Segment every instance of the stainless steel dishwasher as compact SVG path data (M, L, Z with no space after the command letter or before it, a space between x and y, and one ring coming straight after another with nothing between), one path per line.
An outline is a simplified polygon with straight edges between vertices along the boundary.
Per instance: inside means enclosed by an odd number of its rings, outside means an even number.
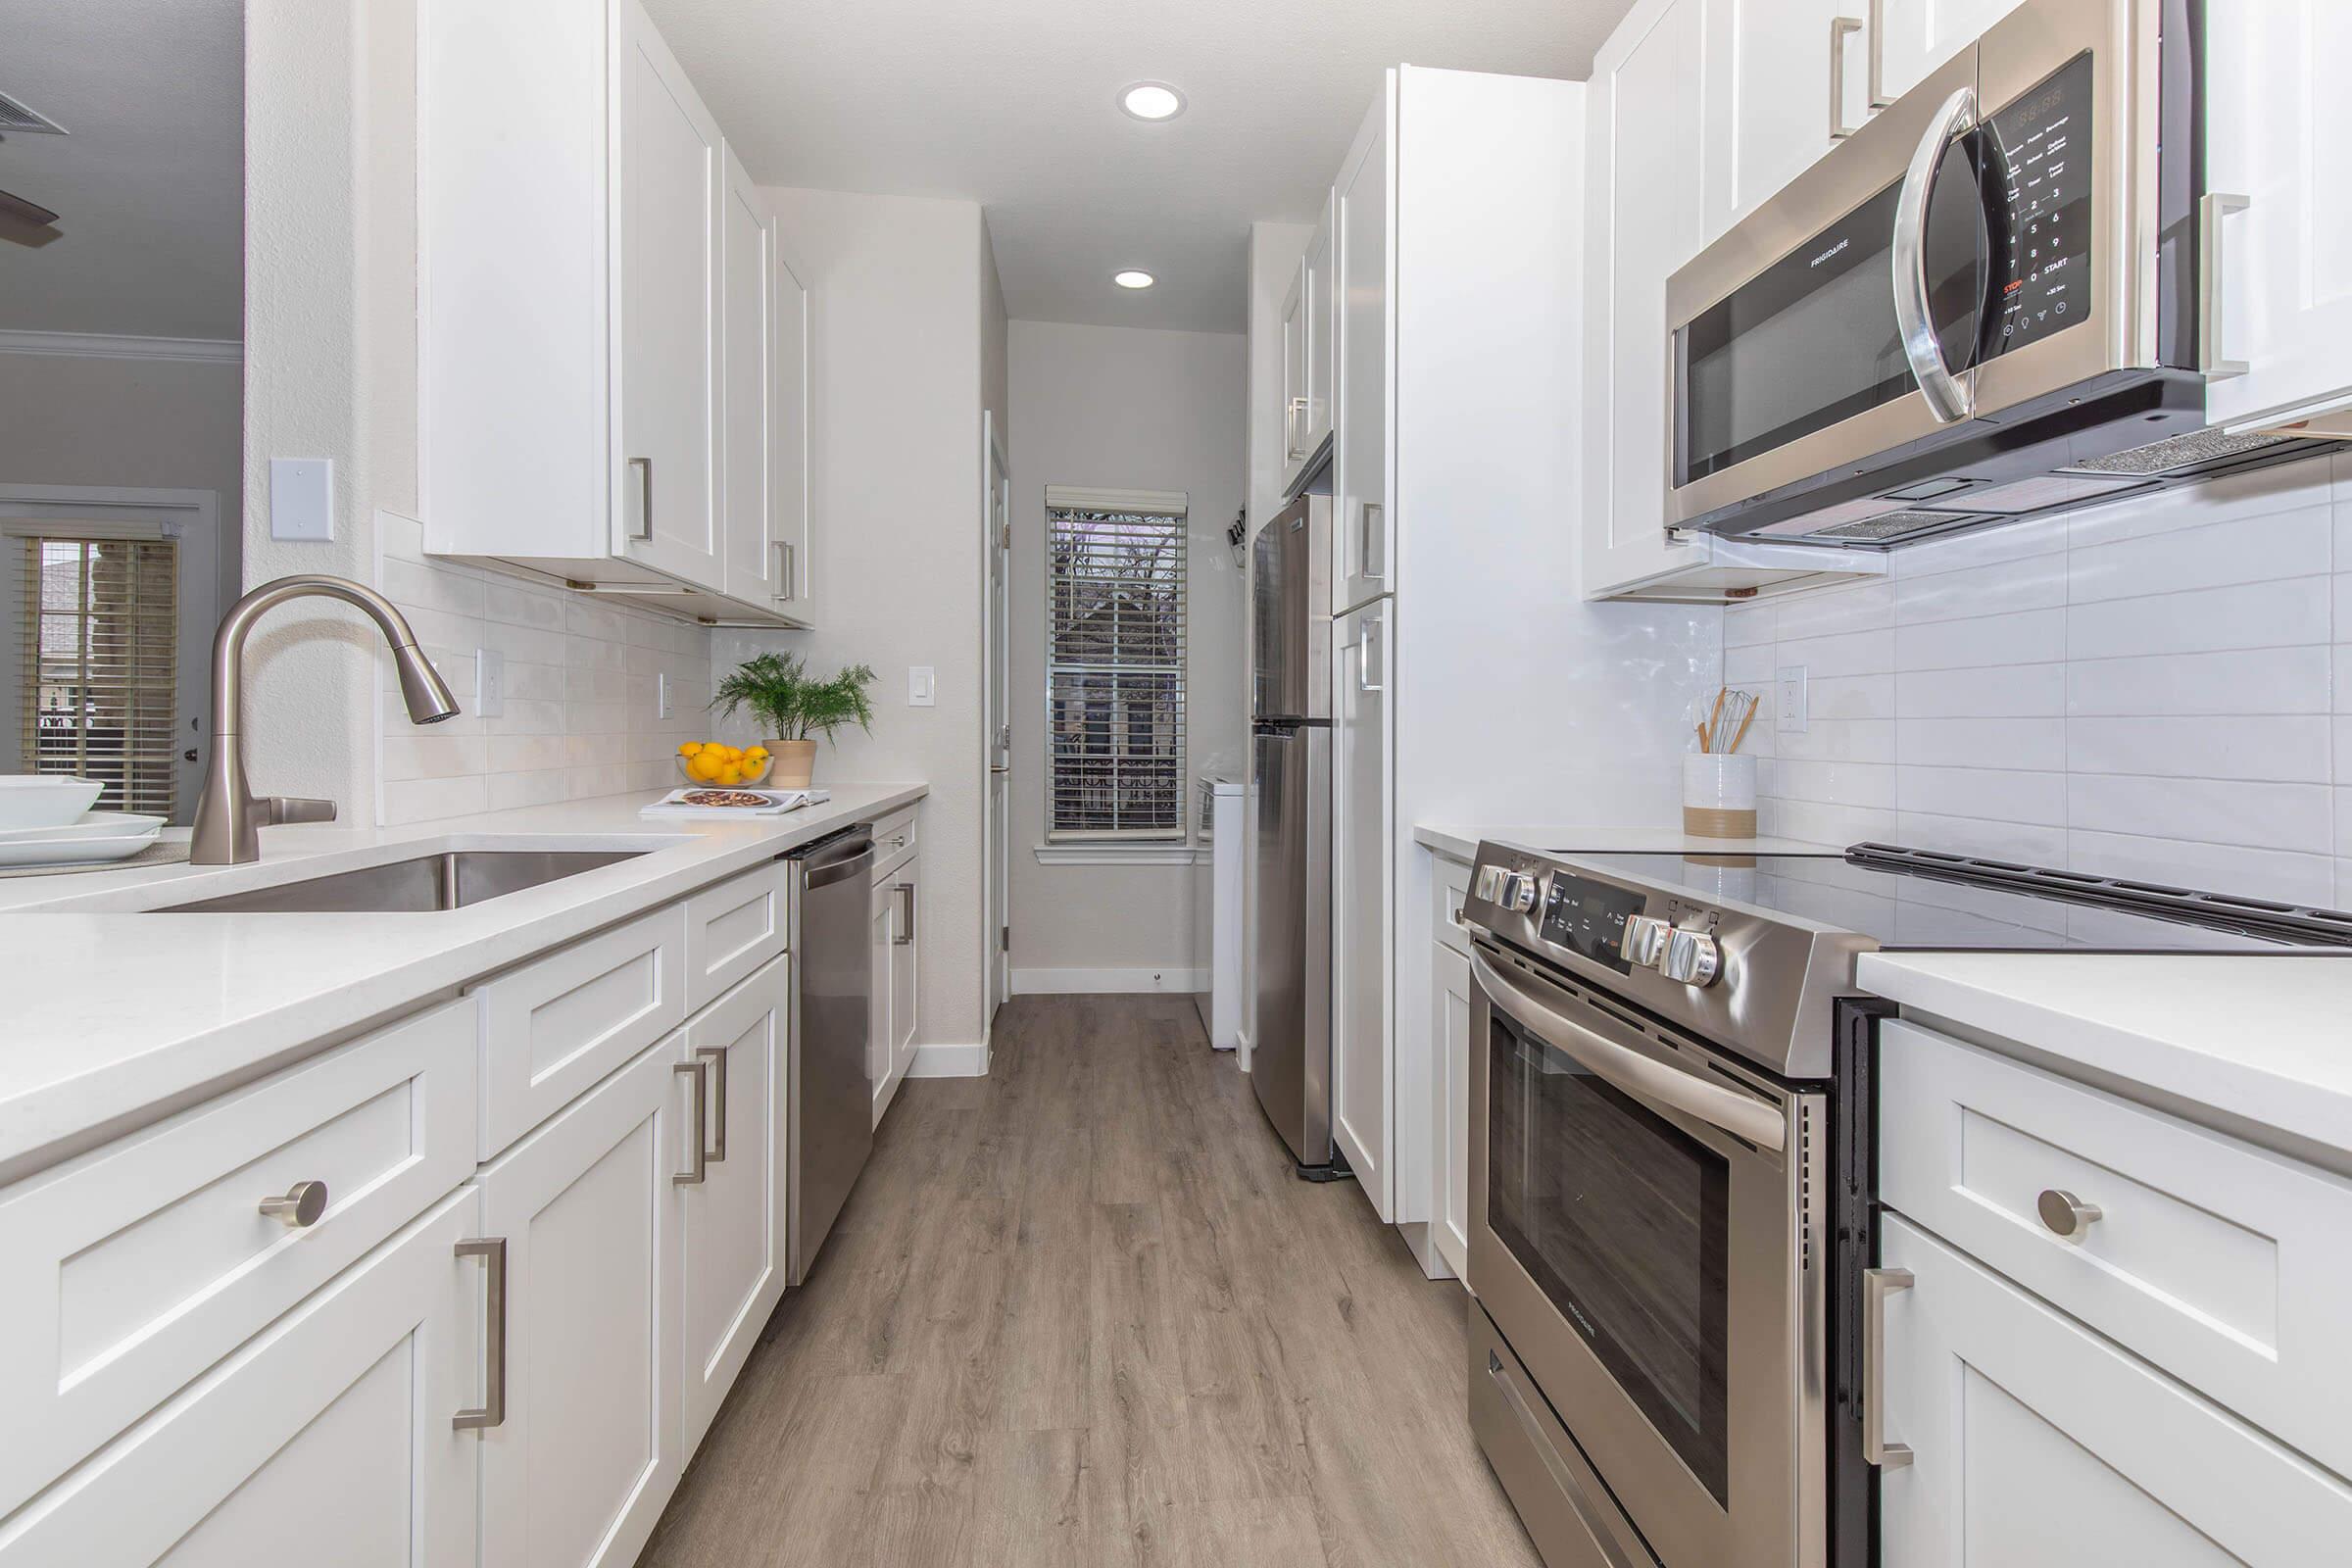
M860 824L798 848L781 858L795 864L789 939L795 977L789 1052L789 1284L800 1286L867 1159L873 1144L872 1085L868 1068L872 961L868 945L872 846L871 824Z

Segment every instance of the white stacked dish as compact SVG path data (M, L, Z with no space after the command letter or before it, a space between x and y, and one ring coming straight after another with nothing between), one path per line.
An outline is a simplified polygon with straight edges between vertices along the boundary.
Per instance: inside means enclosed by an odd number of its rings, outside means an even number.
M0 868L108 862L136 855L156 842L167 820L155 815L88 809L103 791L103 783L68 777L14 775L0 777Z

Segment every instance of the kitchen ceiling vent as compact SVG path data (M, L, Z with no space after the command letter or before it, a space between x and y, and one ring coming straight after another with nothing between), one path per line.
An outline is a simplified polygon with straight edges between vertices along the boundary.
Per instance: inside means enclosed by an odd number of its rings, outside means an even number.
M65 127L5 92L0 90L0 133L68 134Z

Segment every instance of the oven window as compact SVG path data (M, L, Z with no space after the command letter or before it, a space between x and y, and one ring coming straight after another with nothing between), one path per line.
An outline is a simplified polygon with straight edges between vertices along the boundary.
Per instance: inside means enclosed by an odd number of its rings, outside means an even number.
M1489 1225L1584 1339L1606 1369L1718 1501L1728 1505L1726 1267L1729 1168L1726 1159L1497 1013L1489 1042Z
M1678 409L1676 485L1688 484L1911 393L1918 385L1903 351L1893 304L1892 245L1901 185L1898 180L1730 294L1675 334ZM1944 155L1929 199L1925 239L1932 312L1947 367L1956 373L1974 365L1986 291L1989 223L1975 168L1983 153L1974 135L1956 138Z

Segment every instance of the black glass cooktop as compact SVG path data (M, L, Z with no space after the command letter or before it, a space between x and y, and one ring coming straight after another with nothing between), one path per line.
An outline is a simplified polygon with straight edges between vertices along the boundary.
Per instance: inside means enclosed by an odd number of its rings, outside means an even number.
M1884 949L2237 953L2352 950L2352 913L2199 890L2166 882L2096 876L1880 845L1858 845L1842 854L1688 857L1674 855L1560 852L1564 859L1676 889L1704 904L1738 904L1872 938Z

